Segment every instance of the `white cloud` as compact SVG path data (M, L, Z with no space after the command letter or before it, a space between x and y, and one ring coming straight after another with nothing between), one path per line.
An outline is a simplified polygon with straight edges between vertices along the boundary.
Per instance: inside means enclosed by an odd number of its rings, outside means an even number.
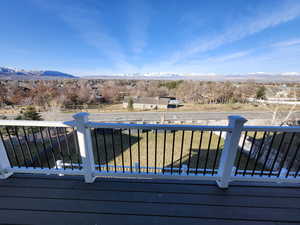
M291 46L298 45L300 44L300 39L289 39L291 40L285 40L287 41L278 42L271 45L274 47L287 47Z
M47 5L45 2L36 1L40 6L52 11L56 13L58 17L62 19L64 22L75 30L87 44L96 48L100 52L110 59L114 66L116 71L134 71L138 68L128 62L127 57L117 39L110 35L101 22L102 13L100 9L85 8L84 4L66 4L60 1L47 1Z
M220 62L224 62L237 59L244 57L252 53L253 50L245 50L247 51L242 51L236 52L229 54L224 55L217 57L212 57L208 59L209 61Z
M183 46L180 50L175 52L170 56L169 55L168 60L164 61L164 64L171 65L175 64L178 62L198 54L213 50L223 45L232 43L254 34L287 22L292 20L300 16L300 6L299 2L292 2L294 3L287 2L289 3L283 2L280 8L270 12L258 12L255 17L248 18L243 21L239 21L237 25L233 24L229 27L223 32L218 34L214 37L207 39L199 38L189 42L186 46Z
M128 32L130 45L131 49L134 54L138 54L142 53L144 49L147 45L147 37L148 27L150 20L151 8L149 4L147 4L147 2L143 0L138 0L140 1L130 1L129 4L128 17L129 15L128 28Z
M283 72L285 73L281 73L281 75L286 76L296 76L300 75L300 72Z

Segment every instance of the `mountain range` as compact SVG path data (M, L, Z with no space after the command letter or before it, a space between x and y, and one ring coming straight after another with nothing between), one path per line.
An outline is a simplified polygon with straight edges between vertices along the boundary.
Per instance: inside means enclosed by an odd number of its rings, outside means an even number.
M6 67L0 67L0 79L11 80L37 80L42 79L46 80L57 79L65 79L78 78L75 76L70 74L64 73L57 71L45 70L41 71L27 70L20 69L22 70L8 68Z
M57 71L45 70L34 71L34 70L13 69L5 67L0 67L0 80L47 80L70 79L114 79L137 80L188 80L211 81L239 81L241 82L249 80L254 80L258 82L300 82L300 72L271 73L259 72L243 74L200 74L178 73L138 73L126 74L100 75L96 75L80 77L76 76L70 74Z
M130 74L107 75L87 76L81 78L83 79L114 79L137 80L187 80L210 81L231 81L244 82L250 80L254 80L257 82L300 82L300 73L296 72L284 73L273 73L255 72L257 73L237 74L228 74L224 75L222 74L187 74L165 73L148 73L142 74L144 73L138 74L140 73Z

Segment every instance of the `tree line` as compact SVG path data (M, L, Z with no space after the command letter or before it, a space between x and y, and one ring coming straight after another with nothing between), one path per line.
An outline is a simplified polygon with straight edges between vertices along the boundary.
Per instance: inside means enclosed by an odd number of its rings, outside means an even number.
M143 96L147 97L166 96L170 96L175 97L183 102L199 104L217 104L240 103L246 103L248 98L255 97L260 98L264 98L266 90L263 84L257 83L253 81L243 82L230 82L182 81L163 81L131 80L94 80L81 79L77 80L36 81L0 81L0 106L8 105L15 106L32 105L44 107L64 107L70 105L95 104L109 103L107 104L119 103L123 101L124 96Z

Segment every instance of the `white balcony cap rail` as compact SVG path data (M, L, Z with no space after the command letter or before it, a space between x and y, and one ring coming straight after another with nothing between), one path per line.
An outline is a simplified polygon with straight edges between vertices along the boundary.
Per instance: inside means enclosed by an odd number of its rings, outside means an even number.
M272 132L300 132L300 126L244 126L242 130L245 131L255 131Z
M19 126L38 127L73 127L75 126L75 122L73 121L38 121L20 120L0 120L0 125L3 126Z
M231 127L227 126L208 126L188 125L174 125L154 124L138 124L118 123L106 123L88 122L87 124L86 122L86 127L93 128L99 128L126 129L132 129L157 130L171 130L169 131L178 130L184 130L193 131L197 130L202 131L231 131L232 129Z

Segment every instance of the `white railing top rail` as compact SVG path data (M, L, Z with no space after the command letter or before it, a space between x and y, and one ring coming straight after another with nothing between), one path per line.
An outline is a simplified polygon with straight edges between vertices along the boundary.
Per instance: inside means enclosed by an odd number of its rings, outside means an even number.
M21 120L0 120L0 125L3 126L20 126L39 127L73 127L75 126L75 122L73 121L39 121Z
M220 126L198 125L187 125L181 124L177 125L169 124L142 124L120 123L116 123L96 122L90 121L85 123L87 128L106 128L119 129L117 128L124 129L141 129L156 130L154 129L161 130L186 130L191 131L195 130L204 131L232 131L232 126ZM19 120L0 120L0 126L19 126L42 127L75 127L77 122L73 121L41 121ZM300 126L243 126L243 131L252 131L273 132L300 132Z
M271 132L300 132L300 126L244 126L242 130L245 131L254 131Z
M125 129L139 129L156 130L154 129L161 130L172 130L170 131L177 130L186 130L190 131L194 130L207 131L231 131L232 129L231 127L227 126L211 126L191 125L181 125L151 124L138 124L118 123L103 123L91 122L87 122L85 127L94 128L113 128L118 129L116 128Z

